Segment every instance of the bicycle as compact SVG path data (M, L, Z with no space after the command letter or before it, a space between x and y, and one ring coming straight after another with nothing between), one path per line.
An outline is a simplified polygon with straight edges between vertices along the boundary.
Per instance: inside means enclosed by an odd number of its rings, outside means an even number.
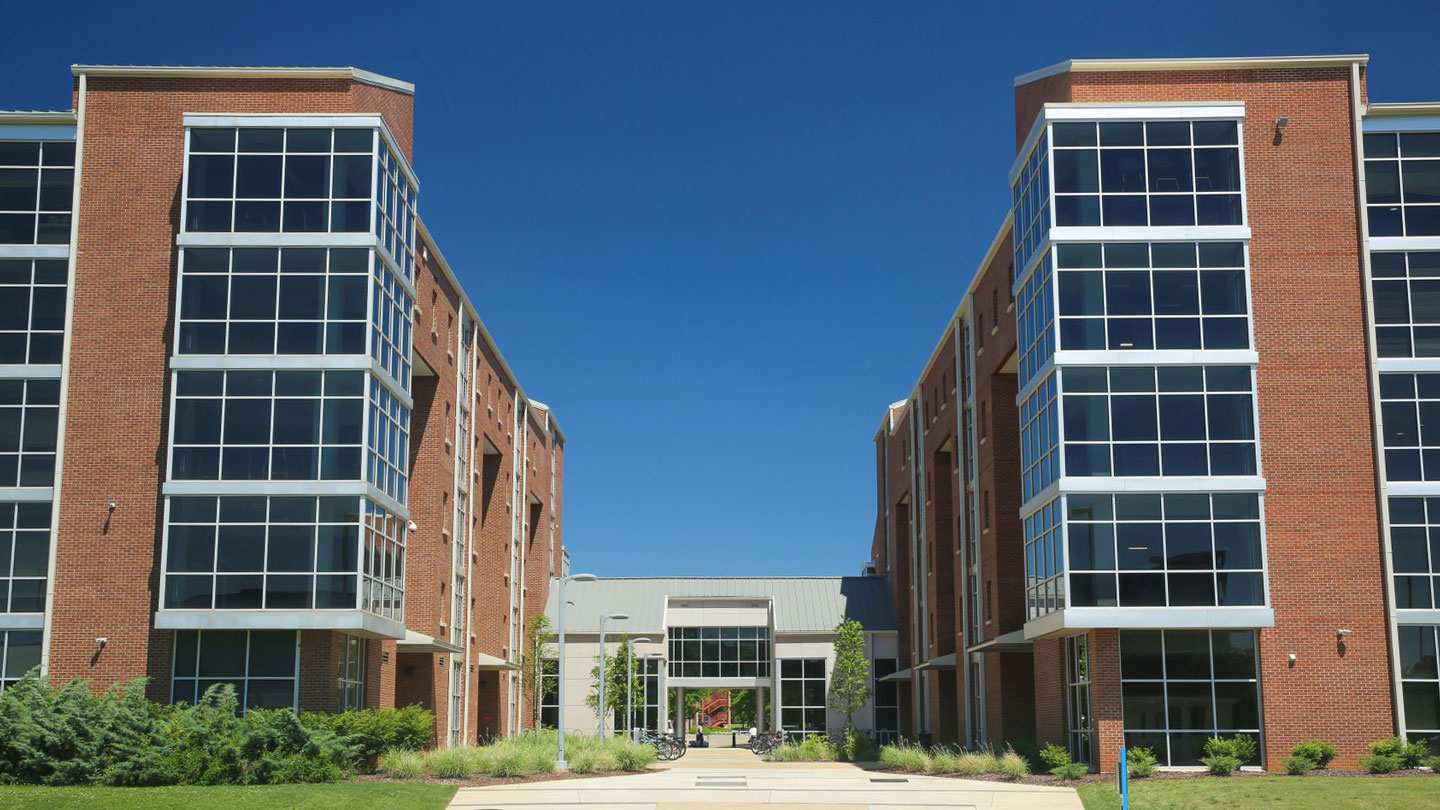
M662 761L672 761L684 756L685 750L683 743L668 735L662 735L651 732L646 732L641 740L642 744L647 744L655 749L657 758Z
M750 741L750 747L753 752L762 756L769 753L785 743L785 732L771 730L762 733Z

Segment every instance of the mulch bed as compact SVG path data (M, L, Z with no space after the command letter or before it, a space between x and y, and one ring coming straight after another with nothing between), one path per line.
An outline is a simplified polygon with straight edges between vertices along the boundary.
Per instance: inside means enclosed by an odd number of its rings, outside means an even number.
M1099 783L1114 784L1114 773L1091 773L1078 780L1062 781L1048 774L1033 774L1018 780L1008 780L994 774L967 776L956 774L920 774L883 768L883 772L901 775L926 775L978 781L1003 782L1018 784L1069 787ZM1242 770L1228 777L1215 776L1205 771L1165 771L1157 770L1152 776L1141 779L1131 779L1132 783L1150 781L1205 779L1295 778L1281 772L1272 772L1253 770ZM1309 772L1306 777L1331 778L1354 778L1377 779L1410 776L1437 776L1429 771L1421 769L1400 770L1389 774L1371 774L1363 771L1323 769Z
M414 779L393 779L379 775L363 775L355 777L356 781L391 783L415 783L419 782L449 785L461 787L479 787L557 781L581 780L590 778L637 775L647 771L623 771L595 772L580 774L564 771L513 777L491 777L481 776L468 779L444 779L428 777L422 777Z

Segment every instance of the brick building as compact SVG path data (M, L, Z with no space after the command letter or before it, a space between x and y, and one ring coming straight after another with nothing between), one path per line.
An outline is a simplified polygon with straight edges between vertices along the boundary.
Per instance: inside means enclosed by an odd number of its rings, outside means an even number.
M1440 262L1440 104L1369 104L1363 56L1157 60L1071 60L1016 79L1012 205L911 394L888 408L876 437L879 498L871 564L889 579L900 629L902 732L947 743L1064 743L1079 760L1110 769L1122 745L1152 747L1163 766L1195 765L1206 737L1246 733L1261 741L1257 765L1276 769L1296 742L1329 739L1351 765L1369 742L1395 734L1440 739L1440 437L1431 424L1440 410Z
M453 743L526 725L515 668L523 622L543 610L551 576L561 570L560 518L564 436L549 407L527 397L415 209L419 182L413 169L413 85L351 68L200 68L75 66L72 111L0 113L0 637L0 688L38 664L53 680L90 679L94 688L145 675L154 700L192 700L214 682L234 683L245 705L322 710L421 703L437 713L436 741Z

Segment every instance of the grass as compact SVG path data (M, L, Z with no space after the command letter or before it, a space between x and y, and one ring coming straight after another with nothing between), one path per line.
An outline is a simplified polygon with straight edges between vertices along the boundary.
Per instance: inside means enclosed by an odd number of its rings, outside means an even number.
M485 746L445 748L420 752L392 750L380 757L378 772L393 779L411 779L427 776L443 779L468 779L478 777L512 778L552 773L556 768L557 738L553 731L523 733ZM593 736L567 735L567 758L572 772L579 774L616 771L643 771L656 759L653 747L619 737L612 737L602 742Z
M186 786L142 788L78 787L0 787L0 810L16 810L42 808L49 810L192 810L199 807L208 810L440 810L448 805L456 791L455 787L436 784L339 783L319 785L223 786L208 787Z
M1325 777L1321 776L1224 779L1185 779L1132 782L1130 806L1136 810L1282 810L1376 810L1380 808L1404 808L1408 810L1440 810L1440 776L1424 775L1378 779ZM1078 788L1085 810L1117 810L1120 802L1112 784L1089 784Z

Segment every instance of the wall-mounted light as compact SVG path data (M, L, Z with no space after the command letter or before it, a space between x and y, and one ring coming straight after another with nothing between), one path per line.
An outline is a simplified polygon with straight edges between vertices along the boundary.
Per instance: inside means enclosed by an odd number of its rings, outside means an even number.
M413 533L414 532L418 532L418 525L413 521L408 522L408 530Z
M99 645L103 647L108 644L108 637L95 637L95 642Z
M1294 653L1289 653L1288 658L1289 662L1293 665L1297 662L1297 655Z
M109 502L107 505L107 511L112 512L117 508L117 502Z
M1280 117L1275 120L1274 129L1273 143L1277 145L1282 141L1284 129L1288 126L1288 117Z
M1337 629L1336 632L1337 636L1347 636L1354 632L1350 629Z

